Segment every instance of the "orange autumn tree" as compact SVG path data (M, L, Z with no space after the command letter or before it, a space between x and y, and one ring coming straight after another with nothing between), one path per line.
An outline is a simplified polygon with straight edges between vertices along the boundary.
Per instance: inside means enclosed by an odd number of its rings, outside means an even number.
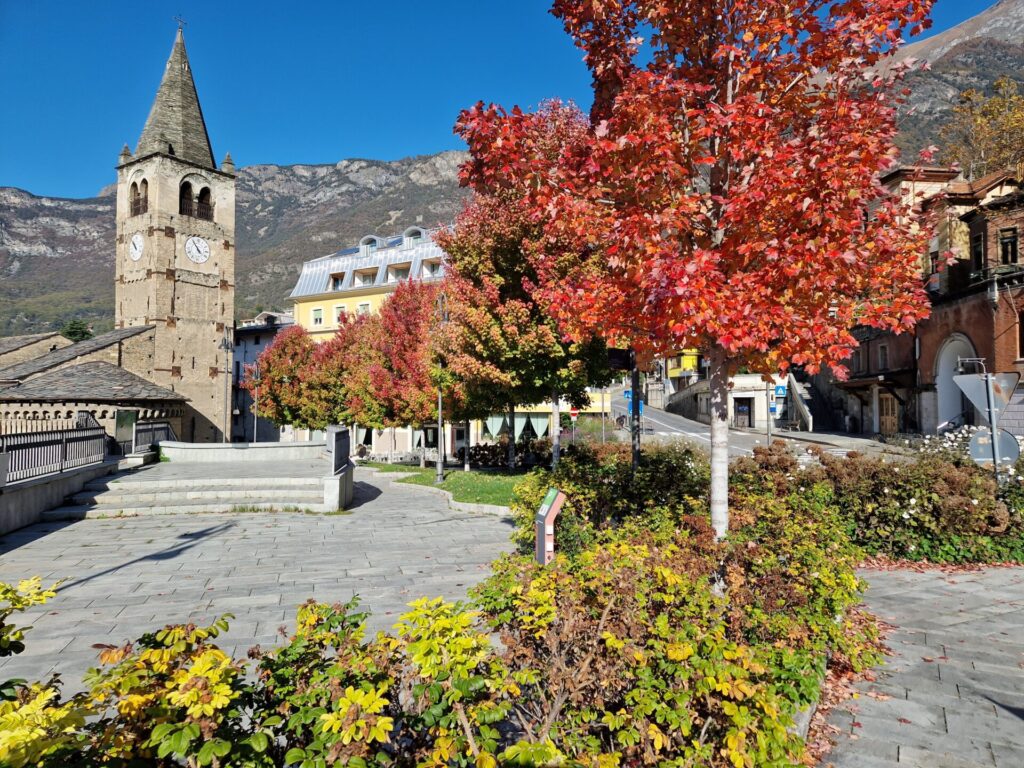
M930 0L558 0L552 9L582 51L593 78L594 99L585 138L566 147L554 164L536 159L543 122L537 115L480 104L461 115L457 128L471 149L464 175L471 186L487 189L499 184L519 190L546 233L531 253L538 272L538 292L566 332L577 338L597 331L614 344L630 344L641 356L698 347L710 363L712 467L711 519L719 538L728 532L728 389L731 374L741 367L769 373L800 364L812 372L824 365L840 366L857 344L849 331L859 324L902 332L928 314L918 263L928 235L914 208L882 190L877 175L895 163L896 108L905 95L898 87L906 68L882 61L900 45L902 33L926 26Z

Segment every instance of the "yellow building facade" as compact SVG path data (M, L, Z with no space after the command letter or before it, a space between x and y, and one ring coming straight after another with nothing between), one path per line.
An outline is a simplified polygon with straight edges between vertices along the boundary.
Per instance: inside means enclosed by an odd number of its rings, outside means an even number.
M440 280L445 274L446 254L433 240L434 231L411 226L400 235L390 237L366 236L356 246L305 262L290 297L294 304L294 320L318 342L326 341L337 331L340 317L378 312L390 294L405 280ZM450 424L445 431L444 445L448 454L466 445L494 441L502 434L514 432L517 441L524 437L549 437L552 424L552 404L548 403L517 409L514 426L509 424L507 414L468 424ZM380 457L393 456L418 452L424 439L428 450L437 448L437 426L429 426L422 432L411 427L376 430L356 425L353 446L363 446L363 452ZM596 415L612 413L610 395L593 392L590 405L581 412ZM568 404L562 403L562 411L568 412Z

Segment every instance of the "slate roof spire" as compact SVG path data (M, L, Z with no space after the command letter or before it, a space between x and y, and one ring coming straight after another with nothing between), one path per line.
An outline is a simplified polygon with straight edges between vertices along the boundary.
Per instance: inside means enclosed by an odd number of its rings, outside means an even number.
M135 152L135 157L140 158L156 152L173 155L187 161L207 168L216 169L213 154L185 48L183 30L179 27L165 71Z

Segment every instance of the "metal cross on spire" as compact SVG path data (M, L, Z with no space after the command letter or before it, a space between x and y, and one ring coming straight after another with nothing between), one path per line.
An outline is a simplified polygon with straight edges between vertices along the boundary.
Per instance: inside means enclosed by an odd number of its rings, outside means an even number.
M188 24L180 15L173 17L173 20L177 22L179 30L184 29L182 28Z

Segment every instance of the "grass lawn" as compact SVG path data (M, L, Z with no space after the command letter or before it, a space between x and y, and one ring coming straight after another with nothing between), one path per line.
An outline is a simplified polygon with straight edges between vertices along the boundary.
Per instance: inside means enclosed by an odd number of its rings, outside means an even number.
M523 476L523 472L510 473L502 470L474 471L466 472L460 469L447 468L445 472L445 481L439 487L450 492L455 501L467 503L477 503L506 506L511 503L513 488ZM430 486L435 486L436 468L431 466L424 469L413 466L376 463L369 463L365 465L380 472L394 472L411 473L411 476L401 479L400 482Z

